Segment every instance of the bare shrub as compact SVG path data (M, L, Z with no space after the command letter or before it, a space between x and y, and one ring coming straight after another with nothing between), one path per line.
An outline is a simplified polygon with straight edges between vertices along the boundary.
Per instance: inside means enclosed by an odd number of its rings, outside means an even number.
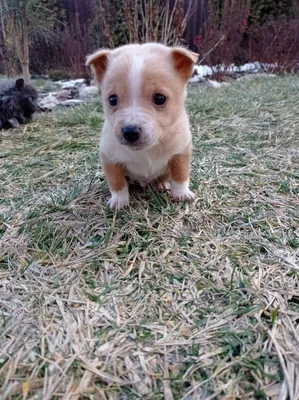
M70 67L74 73L75 77L86 77L88 74L87 69L85 66L85 62L86 54L92 51L92 43L90 39L91 33L90 26L81 26L78 21L76 23L66 28L62 33L59 39L61 44L57 48L61 50L61 53L64 53L64 57L68 60Z
M105 0L99 0L99 4L101 13L102 27L108 47L115 47L121 44L134 43L143 43L151 41L159 42L169 45L175 45L183 43L183 39L187 23L195 8L195 0L190 0L187 10L184 9L182 0L175 0L173 7L170 7L169 0L123 0L123 7L119 7L118 16L112 14L116 11L114 2L108 2ZM115 32L121 32L116 36ZM112 36L111 32L115 33Z
M36 38L31 44L31 60L32 70L37 73L43 73L54 70L56 75L67 74L71 71L75 77L88 77L89 73L85 67L85 58L88 53L99 47L105 46L112 48L129 43L142 43L152 41L160 42L169 45L177 45L183 43L188 20L194 9L195 0L190 0L188 7L184 9L182 0L176 0L171 8L168 0L121 0L120 2L104 0L96 0L95 4L94 13L92 20L82 23L79 13L73 16L72 20L57 29L55 35L48 41L43 38Z
M299 68L299 17L291 19L283 18L284 19L274 20L263 25L255 25L250 28L249 39L249 58L267 64L266 68L272 72L297 72Z
M216 66L215 70L217 71L217 66L221 66L222 74L225 67L231 64L240 65L249 61L253 62L257 61L261 63L264 69L271 72L296 72L299 68L299 16L297 8L293 8L293 17L285 16L265 22L254 23L255 20L251 14L250 7L252 3L251 0L234 1L230 0L224 0L222 5L216 0L209 0L208 15L207 22L199 35L194 38L194 45L198 51L202 60L207 64Z
M207 22L198 36L194 39L194 43L200 55L200 59L205 57L205 62L212 65L218 65L222 64L227 65L234 63L239 64L247 61L246 40L246 36L248 28L248 21L250 14L250 0L233 1L229 0L224 0L222 5L216 0L208 0L208 15Z
M46 72L53 72L55 76L59 76L67 78L74 77L89 77L89 73L85 65L85 58L87 53L92 51L91 28L90 24L86 26L79 23L79 16L77 15L76 20L70 25L65 25L61 28L57 29L50 40L38 37L31 43L30 51L31 55L31 65L32 69L35 73L42 74Z

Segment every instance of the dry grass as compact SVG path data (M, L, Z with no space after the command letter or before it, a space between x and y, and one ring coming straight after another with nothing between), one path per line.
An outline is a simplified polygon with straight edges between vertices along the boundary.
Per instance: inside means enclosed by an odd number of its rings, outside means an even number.
M132 208L115 214L105 207L108 191L102 172L98 167L97 148L98 127L102 119L100 104L44 117L22 130L1 132L0 255L0 347L0 399L7 399L217 399L299 399L299 264L298 260L299 246L299 85L298 76L237 83L230 87L213 91L190 88L189 106L194 132L192 186L198 197L194 204L175 205L168 196L134 190Z

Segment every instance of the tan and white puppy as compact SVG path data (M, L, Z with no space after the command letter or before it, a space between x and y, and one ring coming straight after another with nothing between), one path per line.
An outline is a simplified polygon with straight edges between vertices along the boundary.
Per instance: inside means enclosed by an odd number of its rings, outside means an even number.
M108 203L110 207L118 209L129 205L129 193L126 177L139 181L155 183L156 188L162 190L169 187L169 181L172 195L176 200L182 201L194 198L194 194L189 190L189 178L191 154L191 136L188 118L185 108L186 85L193 72L193 67L198 58L197 54L180 47L171 48L161 44L150 43L141 45L137 44L128 45L112 50L100 50L88 57L86 65L91 65L102 91L105 119L100 141L100 154L103 167L111 193L111 197Z

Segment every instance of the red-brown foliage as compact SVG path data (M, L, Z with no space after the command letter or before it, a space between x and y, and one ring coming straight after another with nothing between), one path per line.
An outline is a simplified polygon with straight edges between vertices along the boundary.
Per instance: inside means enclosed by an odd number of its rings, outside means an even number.
M212 65L217 65L221 64L228 65L232 63L243 63L247 61L247 54L244 50L244 41L248 28L248 20L250 15L249 0L236 1L231 4L231 0L225 0L220 8L218 0L209 0L208 17L207 22L199 35L195 38L194 42L200 55L203 59L208 52L209 54L205 59L205 63Z
M204 63L215 66L220 65L226 66L232 64L240 65L249 61L253 62L257 61L264 65L265 69L274 72L296 72L299 68L299 16L287 17L283 17L264 23L252 23L250 8L250 0L237 1L225 0L220 7L218 0L209 0L209 9L207 22L200 34L194 39L194 43Z
M249 56L251 60L255 60L264 63L268 64L268 68L273 72L297 72L299 69L299 18L288 19L284 18L279 20L274 20L261 26L257 25L250 28L249 39Z

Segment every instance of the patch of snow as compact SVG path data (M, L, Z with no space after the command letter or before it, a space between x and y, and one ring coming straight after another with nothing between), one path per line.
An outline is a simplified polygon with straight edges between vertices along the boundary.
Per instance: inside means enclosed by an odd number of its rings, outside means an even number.
M51 110L56 107L59 103L59 101L50 93L45 97L41 99L38 103L40 107Z
M206 65L195 65L194 68L195 75L191 78L191 82L198 82L198 78L192 79L198 76L199 77L204 77L211 76L213 73L218 72L237 73L260 73L264 71L270 71L276 68L278 66L275 64L262 64L258 62L253 62L238 66L234 65L236 64L231 64L227 66L223 64L217 65L211 67Z
M227 82L219 82L212 80L208 79L207 82L207 86L212 88L217 89L221 87L228 86L229 86L229 83Z
M204 78L198 75L195 75L189 79L189 83L196 83L204 81L203 79Z
M68 99L70 100L61 101L59 105L63 107L71 107L79 105L84 104L84 101L77 99Z
M90 86L82 85L79 90L79 94L80 98L84 100L88 100L98 95L99 93L99 88L96 86Z
M85 80L82 78L78 79L77 79L66 81L57 81L55 82L56 84L61 86L63 90L64 89L69 89L73 88L77 86L81 86L84 82Z
M265 71L270 72L275 70L278 66L278 64L277 63L267 64L263 63L262 65L261 63L262 70Z
M212 75L214 71L212 70L214 69L206 65L195 65L194 68L198 76L202 77Z
M249 73L258 72L261 70L261 66L259 62L256 62L252 63L247 63L241 66L237 66L234 64L229 65L226 69L223 65L221 67L221 71L226 71L230 73L235 72L245 72Z

